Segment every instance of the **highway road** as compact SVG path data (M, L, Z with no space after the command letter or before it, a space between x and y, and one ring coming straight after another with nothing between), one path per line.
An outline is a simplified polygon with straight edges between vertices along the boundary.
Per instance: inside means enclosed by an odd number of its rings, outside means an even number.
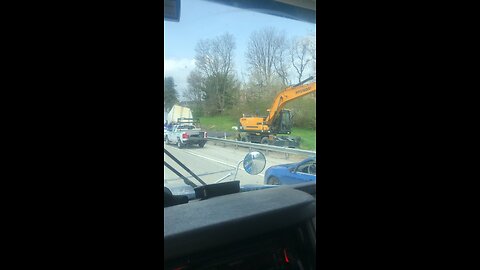
M164 147L173 155L208 184L214 183L231 172L234 173L238 162L242 160L248 152L248 148L241 148L236 149L232 147L225 147L221 145L215 145L210 140L202 149L197 146L190 146L187 148L179 149L174 145L168 145L164 143ZM286 160L283 153L275 153L269 152L266 156L266 168L258 175L251 175L245 172L242 162L240 165L237 177L241 184L263 184L264 174L265 170L271 166L288 163L298 162L306 157L292 155ZM183 180L165 166L164 167L164 185L170 187L184 185ZM201 186L201 184L164 153L164 160L193 182ZM233 175L224 180L225 181L233 180Z

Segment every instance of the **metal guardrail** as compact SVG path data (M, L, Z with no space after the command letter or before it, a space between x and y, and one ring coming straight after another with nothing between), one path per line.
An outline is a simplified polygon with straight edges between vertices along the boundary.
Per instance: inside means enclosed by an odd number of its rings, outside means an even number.
M268 151L284 153L287 159L289 154L300 155L312 156L316 156L316 151L305 150L301 149L293 148L282 147L264 144L260 144L240 141L209 137L207 141L211 141L225 144L235 145L235 148L242 147L253 149L265 150L268 155Z

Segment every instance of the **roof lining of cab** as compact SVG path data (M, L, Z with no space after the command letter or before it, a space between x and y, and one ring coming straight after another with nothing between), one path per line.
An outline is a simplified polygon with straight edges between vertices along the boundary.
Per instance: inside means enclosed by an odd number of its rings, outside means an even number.
M262 1L254 0L207 0L205 1L213 2L238 8L245 9L257 12L264 13L276 16L284 17L300 21L303 21L316 24L316 0L266 0Z
M316 0L261 0L263 1L255 0L203 0L206 1L231 6L237 8L249 10L254 12L258 12L291 19L316 24ZM180 22L181 14L181 2L189 2L184 0L164 0L164 20Z

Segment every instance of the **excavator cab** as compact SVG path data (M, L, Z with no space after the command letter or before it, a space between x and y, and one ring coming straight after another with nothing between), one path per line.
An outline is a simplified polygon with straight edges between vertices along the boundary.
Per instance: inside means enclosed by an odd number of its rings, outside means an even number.
M289 134L291 133L292 123L292 118L291 111L289 110L284 110L286 109L282 110L281 111L278 117L272 122L272 126L270 128L271 132L278 134Z

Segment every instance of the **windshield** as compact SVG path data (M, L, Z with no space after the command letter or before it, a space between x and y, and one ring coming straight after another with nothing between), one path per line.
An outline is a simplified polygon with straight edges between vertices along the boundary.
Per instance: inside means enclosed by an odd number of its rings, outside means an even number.
M316 181L316 161L307 163L303 162L316 156L316 23L301 21L207 1L191 0L181 2L180 21L164 21L164 148L207 184L239 180L241 185L288 185ZM172 167L198 186L203 185L169 156L164 155L164 185L175 193L186 185L185 180L168 167ZM250 151L257 151L265 154L266 164L260 173L252 175L244 165L253 166L251 162L242 162ZM195 125L176 124L181 119L195 119ZM268 121L269 112L276 112L275 116L270 115L273 121ZM292 150L283 152L278 147ZM304 151L293 152L293 148Z

